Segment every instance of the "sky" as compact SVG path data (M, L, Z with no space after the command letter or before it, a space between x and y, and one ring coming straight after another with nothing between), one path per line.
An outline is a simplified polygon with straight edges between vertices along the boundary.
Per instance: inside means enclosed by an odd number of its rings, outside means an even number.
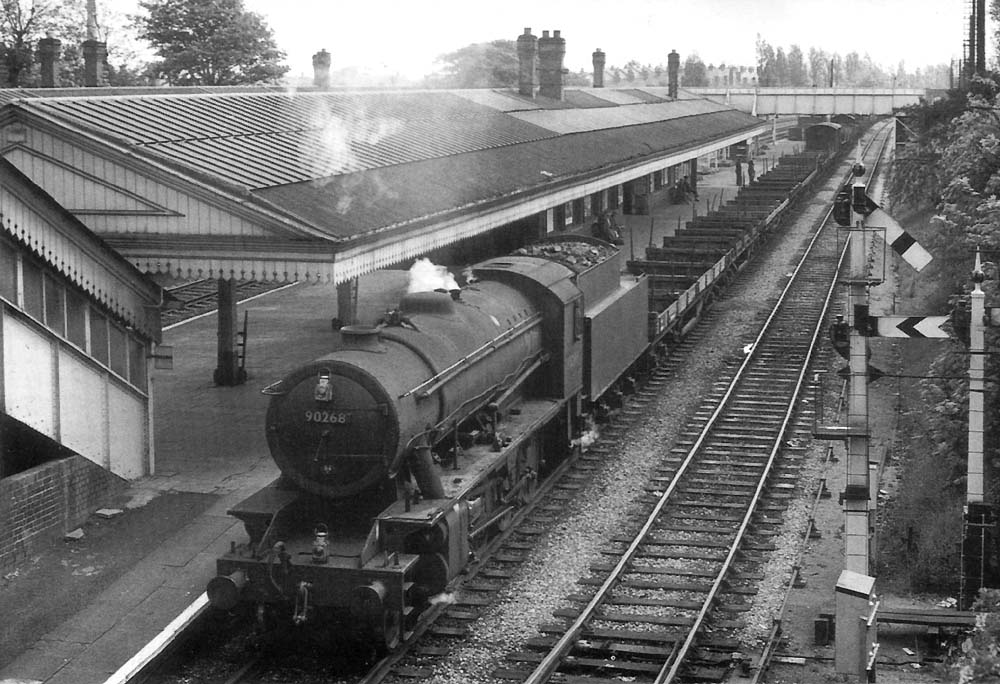
M565 67L572 71L592 71L591 54L598 47L606 53L607 66L622 65L633 59L643 64L666 64L668 52L676 50L683 61L694 52L707 64L755 65L757 34L775 48L798 44L807 56L810 46L843 55L853 52L870 55L875 63L894 69L901 59L909 72L929 64L946 64L961 57L967 0L688 0L497 0L493 2L455 0L244 0L246 8L262 15L273 30L278 45L286 54L291 76L312 76L312 55L323 48L331 54L333 71L354 66L368 72L417 79L439 69L436 58L466 45L498 39L514 40L528 26L537 37L545 30L559 30L566 43ZM122 12L135 13L136 0L97 0Z

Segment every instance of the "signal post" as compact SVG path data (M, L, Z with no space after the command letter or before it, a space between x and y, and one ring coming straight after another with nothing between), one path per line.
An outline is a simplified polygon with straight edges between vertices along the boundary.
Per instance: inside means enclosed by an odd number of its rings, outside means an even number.
M869 503L870 497L869 438L867 385L869 381L868 348L867 340L869 287L881 282L872 278L868 266L865 217L870 211L865 185L860 178L866 173L861 162L854 164L855 183L839 192L834 204L834 218L839 225L849 229L850 271L844 283L849 287L848 322L838 319L831 329L835 348L847 358L848 394L846 427L820 427L815 436L823 438L844 439L846 443L846 485L840 497L844 512L844 567L835 590L836 619L835 624L835 664L837 673L867 678L873 667L877 644L875 613L874 577L870 577L871 539Z
M870 279L867 258L867 245L863 214L854 213L855 222L850 232L850 275L848 280L851 333L849 347L849 375L847 429L847 467L846 484L842 497L845 515L845 569L863 576L870 575L869 488L869 444L867 394L868 372L868 350L867 337L862 333L867 322L868 288L879 283ZM851 190L864 193L864 184L857 184Z
M838 193L833 212L836 223L850 229L850 274L845 282L849 287L849 324L835 323L831 331L835 345L848 360L848 414L845 428L822 428L815 434L819 437L846 439L847 455L846 484L841 499L845 515L845 564L836 589L835 661L837 673L859 675L864 682L874 675L874 662L878 650L876 620L878 604L874 591L875 578L870 575L872 532L870 502L872 494L870 472L867 384L882 374L868 364L868 336L879 334L877 319L868 315L868 287L882 283L871 275L867 256L868 246L867 233L873 230L884 230L886 242L919 272L930 259L930 255L870 198L866 194L866 185L860 178L865 175L864 164L854 164L855 183ZM920 327L926 323L935 327L939 321L926 321L913 317L885 322L895 331L907 336L938 336L922 334ZM842 338L849 333L846 346Z

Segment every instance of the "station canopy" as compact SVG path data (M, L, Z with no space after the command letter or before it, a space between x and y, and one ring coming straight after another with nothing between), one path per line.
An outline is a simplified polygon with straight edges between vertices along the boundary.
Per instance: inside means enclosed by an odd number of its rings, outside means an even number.
M296 91L233 88L24 90L0 91L0 153L142 271L180 278L216 277L271 281L316 280L338 283L505 225L586 194L747 139L768 129L762 120L682 91L677 99L668 98L666 89L568 89L563 100L523 97L511 90Z

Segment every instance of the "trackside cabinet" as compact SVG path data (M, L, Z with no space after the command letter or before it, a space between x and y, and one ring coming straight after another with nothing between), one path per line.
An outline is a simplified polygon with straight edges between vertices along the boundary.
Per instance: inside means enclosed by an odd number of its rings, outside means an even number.
M871 664L871 673L874 673L874 657L877 641L875 613L877 606L874 590L875 578L848 570L843 570L837 582L835 603L836 611L836 642L835 665L838 674L855 674L859 676L859 681L868 681L869 664Z

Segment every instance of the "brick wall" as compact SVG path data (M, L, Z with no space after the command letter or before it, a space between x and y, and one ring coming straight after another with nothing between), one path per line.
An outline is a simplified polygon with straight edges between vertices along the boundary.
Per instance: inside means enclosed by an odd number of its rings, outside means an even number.
M125 481L81 456L75 455L48 462L0 480L0 571L5 571L28 558L35 549L53 538L80 526L93 511L108 504L114 495L124 489Z

